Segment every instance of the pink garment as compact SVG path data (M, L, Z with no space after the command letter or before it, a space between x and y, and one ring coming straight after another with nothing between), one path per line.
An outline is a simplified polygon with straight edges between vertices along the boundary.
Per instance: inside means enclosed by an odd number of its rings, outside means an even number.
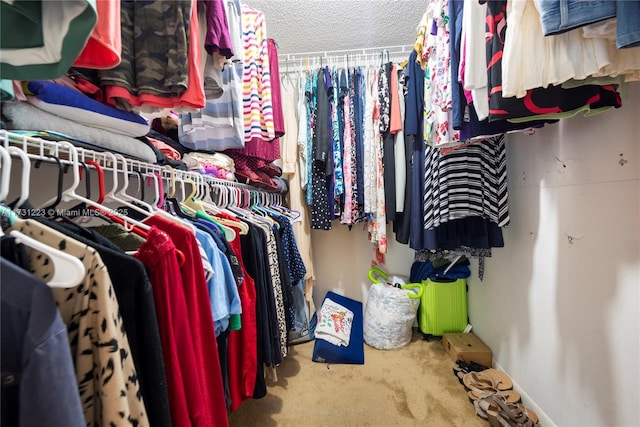
M168 159L173 160L180 160L181 156L179 152L164 142L155 138L147 137L147 138L151 143L154 147L158 148Z
M463 37L461 43L461 51L458 75L458 78L461 85L464 88L465 84L466 56L466 39L463 32ZM463 88L463 93L466 99L468 105L471 105L473 103L472 92L469 90Z
M122 47L121 42L121 29L120 0L96 0L97 22L84 48L73 64L73 66L78 67L96 69L110 69L120 64Z
M396 64L392 64L391 77L389 86L391 94L390 117L390 128L389 130L391 134L395 134L402 130L402 120L400 110L400 104L399 95L397 90L394 89L398 87L398 78L397 73L398 69Z
M273 112L274 128L276 137L280 137L284 135L285 130L281 91L281 83L279 69L277 46L273 38L267 39L271 84L272 102Z

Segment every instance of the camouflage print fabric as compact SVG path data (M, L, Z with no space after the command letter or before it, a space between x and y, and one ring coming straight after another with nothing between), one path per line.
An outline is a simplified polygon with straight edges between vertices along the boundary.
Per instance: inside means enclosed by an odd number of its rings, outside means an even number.
M109 70L99 70L100 83L102 87L112 85L123 87L133 95L150 94L162 97L179 97L188 87L188 71L187 60L189 41L192 0L122 0L121 7L122 60L118 66Z

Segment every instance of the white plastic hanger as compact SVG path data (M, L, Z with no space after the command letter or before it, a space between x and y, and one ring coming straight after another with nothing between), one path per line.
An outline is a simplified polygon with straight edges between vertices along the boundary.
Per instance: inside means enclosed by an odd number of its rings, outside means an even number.
M9 153L5 147L0 145L0 158L1 162L0 164L1 168L0 173L1 173L0 177L0 202L5 202L9 192L9 186L11 167L12 162L11 157Z
M71 159L73 164L73 183L71 187L63 192L62 197L65 202L72 200L76 200L84 203L88 206L93 207L102 212L107 212L125 222L125 228L129 230L129 227L135 226L145 231L150 231L150 226L149 226L122 214L105 206L95 202L77 194L75 191L80 182L79 171L79 161L77 149L72 144L62 141L57 143L63 145L68 149L71 155ZM117 183L117 173L114 173L114 190ZM113 153L106 152L103 154L113 156ZM112 158L115 162L115 157Z
M121 204L138 212L148 217L151 215L152 207L148 204L137 199L125 193L129 183L127 164L126 160L123 155L105 152L106 155L111 158L113 165L113 187L105 196L105 203L110 202L116 204ZM118 165L119 161L121 161L123 166L122 170L124 183L123 188L118 191L118 176L120 171ZM134 200L137 204L132 204ZM137 205L138 204L145 208L143 208Z
M15 205L17 208L22 206L24 202L28 199L29 193L29 185L30 181L31 165L30 160L27 154L22 150L13 146L7 148L10 154L14 154L21 158L22 164L21 186L21 190L19 198Z
M70 288L79 285L85 276L85 269L83 264L78 258L42 243L16 230L11 230L8 234L15 238L16 242L22 243L31 248L46 255L52 263L54 271L53 275L47 283L49 287Z

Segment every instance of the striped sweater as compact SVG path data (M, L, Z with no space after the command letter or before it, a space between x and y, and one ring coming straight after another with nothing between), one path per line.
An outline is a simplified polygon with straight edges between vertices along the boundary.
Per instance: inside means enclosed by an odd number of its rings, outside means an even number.
M243 4L242 9L242 32L244 51L243 90L244 124L245 143L274 140L275 136L271 88L271 83L265 18L263 13Z

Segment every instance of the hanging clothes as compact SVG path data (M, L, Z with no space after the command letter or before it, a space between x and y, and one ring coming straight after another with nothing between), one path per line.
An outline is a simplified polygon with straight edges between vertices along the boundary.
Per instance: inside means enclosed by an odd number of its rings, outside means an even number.
M243 284L238 288L242 306L242 328L230 331L228 341L228 366L229 386L231 403L229 407L231 411L236 411L244 400L253 397L258 373L257 321L256 312L256 289L254 279L246 270L244 261L242 237L239 233L239 229L235 228L237 234L235 239L230 242L238 258L244 277Z
M304 265L305 273L302 278L294 271L290 272L291 279L295 288L293 292L301 292L303 309L297 312L298 323L290 333L305 336L308 332L308 327L306 320L306 313L315 311L312 298L315 275L313 263L310 229L310 214L301 182L305 178L306 164L304 171L302 166L305 162L306 156L306 108L304 104L305 94L300 89L304 82L303 76L299 73L297 82L292 80L288 75L284 75L283 86L283 105L285 116L285 134L281 140L281 147L283 162L283 173L288 177L289 190L288 194L289 208L299 214L298 218L290 224L291 229L301 261L296 261L288 264L297 270ZM297 120L296 113L303 115L305 121ZM299 128L299 122L303 122L303 127ZM297 281L303 281L299 285Z
M332 163L330 153L332 152L330 110L328 92L331 82L326 80L325 69L320 69L316 72L317 78L317 103L314 121L314 128L312 146L313 151L312 160L312 176L311 187L313 196L311 206L311 228L327 230L331 229L332 214L329 209L329 186L328 177L332 175Z
M523 121L545 118L555 119L571 117L580 112L594 113L613 107L618 109L621 105L621 99L615 87L611 85L584 85L569 89L564 89L560 86L549 86L545 88L537 88L529 90L524 98L507 98L502 95L502 58L507 27L507 0L487 2L487 29L486 46L487 58L499 58L488 65L489 114L489 120L508 119L512 121L519 119Z
M174 243L167 234L156 227L152 227L146 240L135 253L135 257L144 263L149 272L149 278L152 285L164 358L173 426L184 422L189 423L193 420L197 423L204 423L205 406L198 385L199 375L195 358L192 335L195 331L190 327L186 299L180 285L182 281Z
M79 391L86 423L101 425L105 423L140 425L150 425L138 383L130 381L137 376L127 336L120 313L116 294L106 268L96 250L73 240L63 234L47 228L32 220L18 220L11 228L70 254L80 259L87 270L83 285L73 288L57 288L52 290L62 318L67 327L72 354L74 358ZM41 259L32 256L32 266L36 275L44 277L51 273L50 267L43 263ZM99 344L106 342L111 344L107 347ZM101 325L98 329L93 325Z
M110 241L91 229L84 229L75 225L66 225L41 218L34 218L38 222L96 250L107 268L114 288L131 350L131 354L135 365L141 392L151 425L171 426L171 415L169 411L169 402L166 375L154 300L151 287L144 265L133 257L127 255ZM129 235L123 227L114 224L101 229L107 232L116 230ZM78 234L84 230L84 235Z
M198 374L198 381L204 415L204 420L212 425L227 425L225 397L219 357L215 357L218 353L212 313L209 304L206 281L202 273L203 269L196 238L193 233L186 232L184 227L154 214L145 221L149 225L154 225L169 235L178 249L185 255L184 265L180 269L185 300L188 308L189 327L193 333L193 341L195 345L195 363Z

